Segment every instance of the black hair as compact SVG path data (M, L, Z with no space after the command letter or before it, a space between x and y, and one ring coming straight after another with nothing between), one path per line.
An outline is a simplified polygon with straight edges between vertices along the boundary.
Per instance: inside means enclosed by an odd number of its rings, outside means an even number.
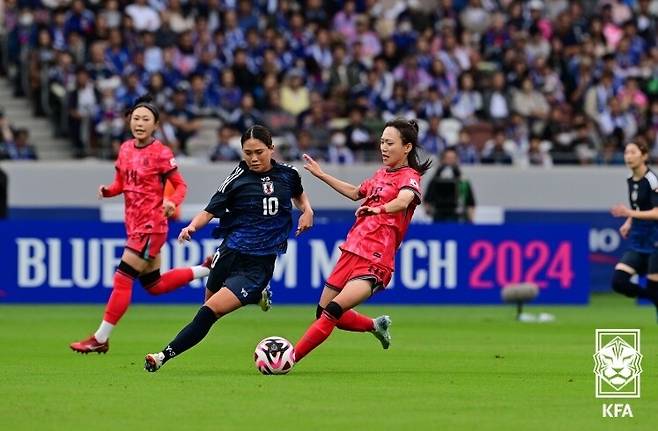
M160 115L159 110L153 102L153 98L148 94L140 97L136 100L132 108L130 109L129 113L130 117L134 111L139 107L143 107L147 109L153 113L156 124L159 120Z
M422 175L430 168L432 161L428 158L423 161L419 160L418 150L419 146L418 141L418 133L419 127L415 120L410 120L408 121L402 118L397 118L387 122L385 127L392 127L397 129L402 139L403 144L411 144L412 148L408 155L408 165Z
M649 147L647 143L643 140L633 140L635 141L630 141L625 144L624 148L628 146L629 145L633 145L637 146L643 156L649 154Z
M246 130L243 134L241 138L241 145L243 146L246 141L250 139L256 139L260 141L265 144L269 148L273 148L272 137L271 132L265 127L261 125L253 125Z

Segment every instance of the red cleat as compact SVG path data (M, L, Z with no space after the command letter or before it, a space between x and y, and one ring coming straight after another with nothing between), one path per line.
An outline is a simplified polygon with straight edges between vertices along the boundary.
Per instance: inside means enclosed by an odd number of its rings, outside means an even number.
M101 353L106 353L109 349L109 340L103 343L99 343L93 335L86 339L76 342L70 344L70 348L74 351L85 354L94 352Z

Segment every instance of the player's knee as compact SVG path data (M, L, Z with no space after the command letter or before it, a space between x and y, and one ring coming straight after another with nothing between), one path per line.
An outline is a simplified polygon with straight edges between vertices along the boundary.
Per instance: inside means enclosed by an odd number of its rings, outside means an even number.
M139 273L139 271L126 262L122 260L119 264L116 271L118 273L120 273L132 279L134 279L138 277Z
M337 320L341 317L344 312L343 308L337 303L333 301L332 301L325 307L324 312L326 313L331 317Z
M153 295L157 295L161 292L156 292L153 288L158 284L161 278L160 270L158 269L151 272L144 274L139 277L140 282L144 288L149 294Z
M619 293L624 294L629 294L629 288L628 284L632 275L624 271L620 270L615 270L612 280L612 286L613 290Z
M316 319L319 319L322 314L322 313L324 310L324 308L319 305L317 305L316 312Z

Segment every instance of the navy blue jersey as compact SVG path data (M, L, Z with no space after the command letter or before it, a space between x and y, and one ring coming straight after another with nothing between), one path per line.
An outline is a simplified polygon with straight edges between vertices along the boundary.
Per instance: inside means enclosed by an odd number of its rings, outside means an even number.
M632 176L627 179L630 205L633 210L646 211L658 206L658 178L653 171L648 170L644 176L639 181L634 180ZM656 249L656 243L658 231L658 222L651 220L641 220L633 218L631 228L629 235L630 248L636 251L646 253L653 253Z
M277 163L273 159L272 169L265 173L258 173L251 171L243 160L223 182L205 209L220 219L220 225L212 234L218 238L223 238L228 247L250 255L268 255L285 253L287 246L287 239L292 226L292 205L291 198L300 196L303 192L300 175L296 169L289 165Z

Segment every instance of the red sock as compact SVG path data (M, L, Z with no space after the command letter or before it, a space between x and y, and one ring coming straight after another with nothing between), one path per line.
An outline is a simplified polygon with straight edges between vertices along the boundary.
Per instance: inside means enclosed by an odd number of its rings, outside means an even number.
M194 278L193 270L190 268L175 268L161 275L158 281L153 284L145 287L150 294L158 295L170 292L191 282Z
M311 351L327 339L333 330L337 323L335 319L324 312L323 312L319 319L313 322L302 337L294 347L295 353L295 362L299 362L304 357Z
M130 305L132 292L133 278L126 274L118 270L114 273L113 289L105 310L104 316L104 320L115 326L125 313Z
M366 332L374 330L374 324L373 319L365 315L361 314L351 308L350 310L345 311L341 317L337 322L336 327L342 330L357 332Z

